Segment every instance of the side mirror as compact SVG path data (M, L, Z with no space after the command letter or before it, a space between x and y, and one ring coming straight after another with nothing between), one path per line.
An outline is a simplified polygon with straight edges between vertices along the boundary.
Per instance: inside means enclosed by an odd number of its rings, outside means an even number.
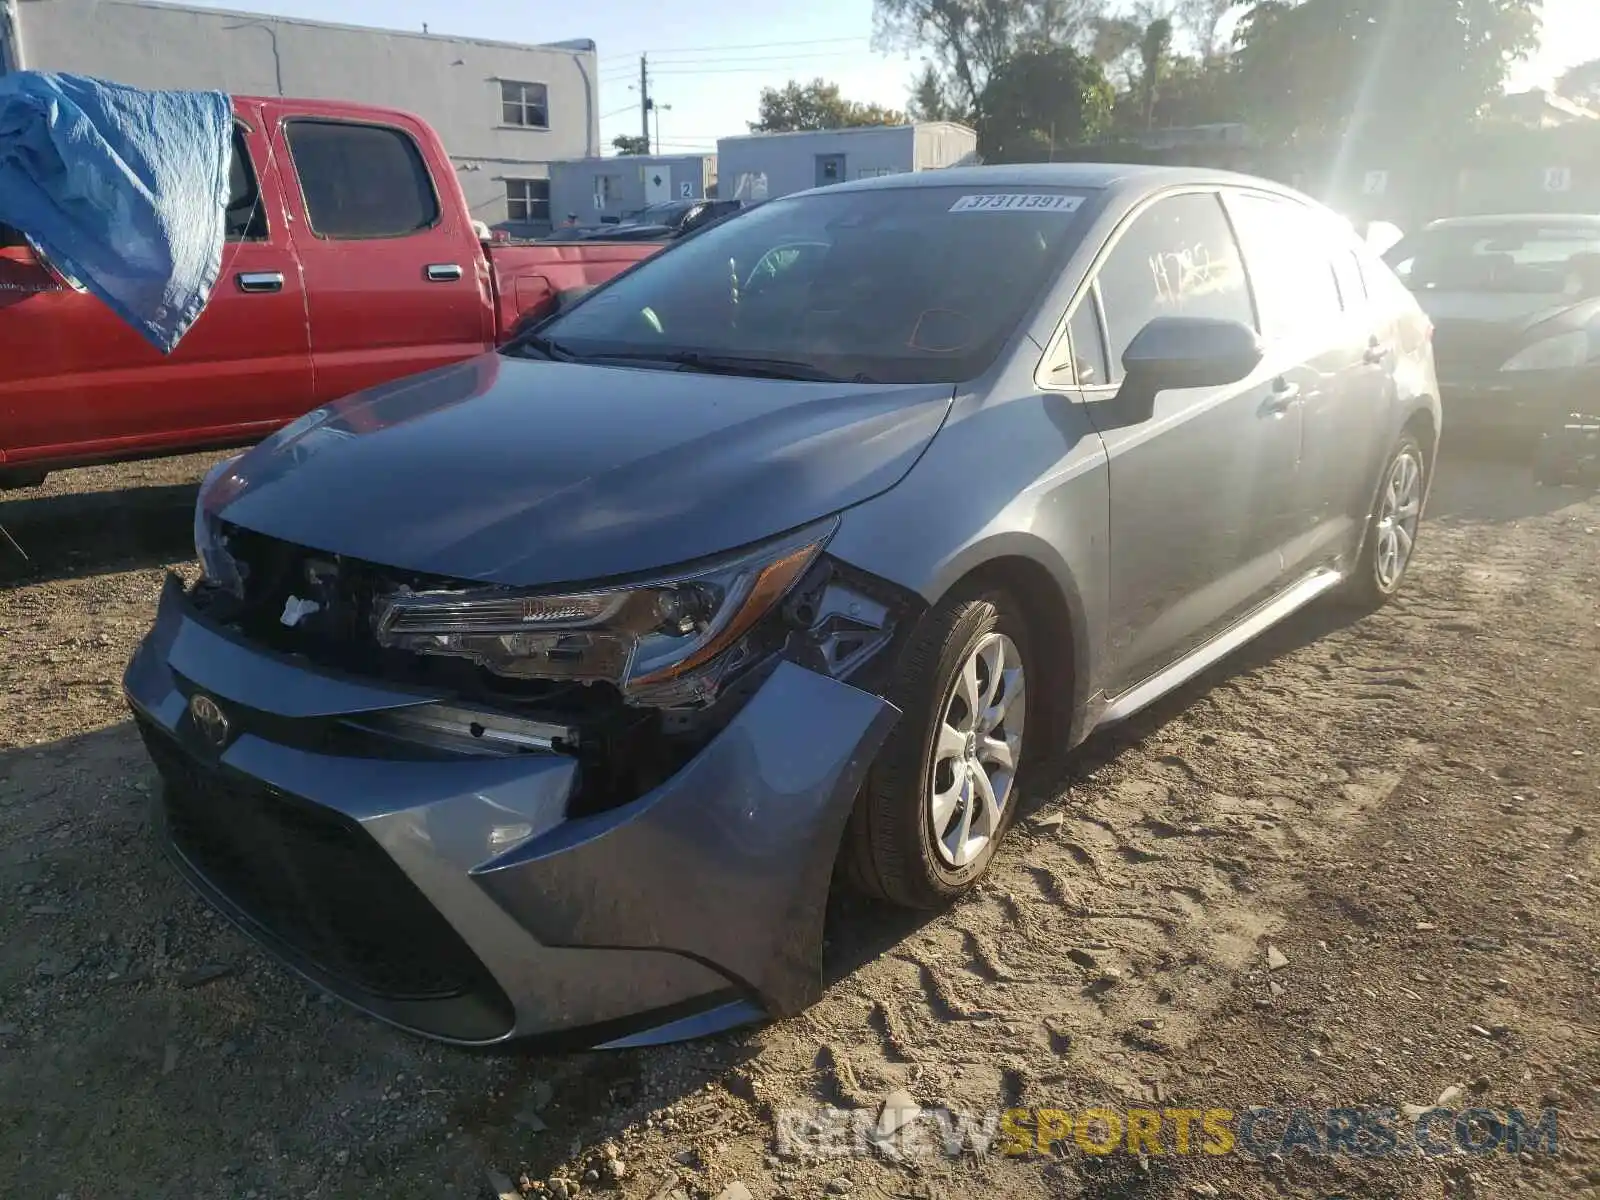
M1225 386L1246 379L1260 364L1265 353L1257 331L1238 321L1192 317L1158 317L1149 322L1135 337L1123 354L1124 381L1115 401L1130 424L1151 419L1156 396L1165 390Z

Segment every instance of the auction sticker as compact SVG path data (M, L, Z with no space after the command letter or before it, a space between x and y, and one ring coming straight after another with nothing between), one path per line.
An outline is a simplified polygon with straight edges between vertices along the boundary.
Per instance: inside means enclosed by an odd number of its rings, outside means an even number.
M1059 194L977 194L961 196L951 207L948 212L1001 211L1048 211L1068 213L1075 212L1083 203L1083 197Z

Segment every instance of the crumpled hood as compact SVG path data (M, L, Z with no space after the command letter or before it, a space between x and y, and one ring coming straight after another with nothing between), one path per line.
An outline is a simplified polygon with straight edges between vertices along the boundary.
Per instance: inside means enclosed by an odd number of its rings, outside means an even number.
M295 422L240 458L219 517L296 544L397 568L470 580L525 585L580 582L669 566L755 542L868 499L900 482L939 430L954 398L951 385L860 385L799 382L526 360L491 354L355 395Z

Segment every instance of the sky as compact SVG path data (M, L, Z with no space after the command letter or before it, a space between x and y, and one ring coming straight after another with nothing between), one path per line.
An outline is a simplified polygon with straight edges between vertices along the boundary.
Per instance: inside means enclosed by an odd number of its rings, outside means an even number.
M713 151L718 137L747 132L746 122L756 119L760 89L820 76L837 83L847 98L901 108L921 61L916 52L883 53L872 48L872 0L803 0L801 4L720 0L665 4L657 0L590 0L564 5L532 4L519 0L301 0L189 0L205 5L387 28L406 28L526 43L588 38L596 42L600 55L602 142L608 148L615 135L640 133L638 78L640 53L649 56L652 93L659 107L659 148L668 154ZM1570 65L1600 57L1600 0L1545 0L1543 47L1535 59L1518 67L1508 85L1517 89L1547 84Z

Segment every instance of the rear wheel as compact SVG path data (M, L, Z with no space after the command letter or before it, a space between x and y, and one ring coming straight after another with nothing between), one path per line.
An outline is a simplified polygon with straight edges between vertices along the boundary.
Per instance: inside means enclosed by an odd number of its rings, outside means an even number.
M1413 558L1426 492L1426 456L1419 440L1408 432L1399 438L1382 477L1359 563L1346 585L1345 598L1359 607L1375 608L1384 604L1398 592Z
M926 617L906 652L891 698L904 714L870 774L846 832L845 865L852 882L864 893L908 908L936 909L971 889L984 874L1016 810L1016 779L1023 760L1028 701L1029 640L1019 608L1003 593L948 601Z

